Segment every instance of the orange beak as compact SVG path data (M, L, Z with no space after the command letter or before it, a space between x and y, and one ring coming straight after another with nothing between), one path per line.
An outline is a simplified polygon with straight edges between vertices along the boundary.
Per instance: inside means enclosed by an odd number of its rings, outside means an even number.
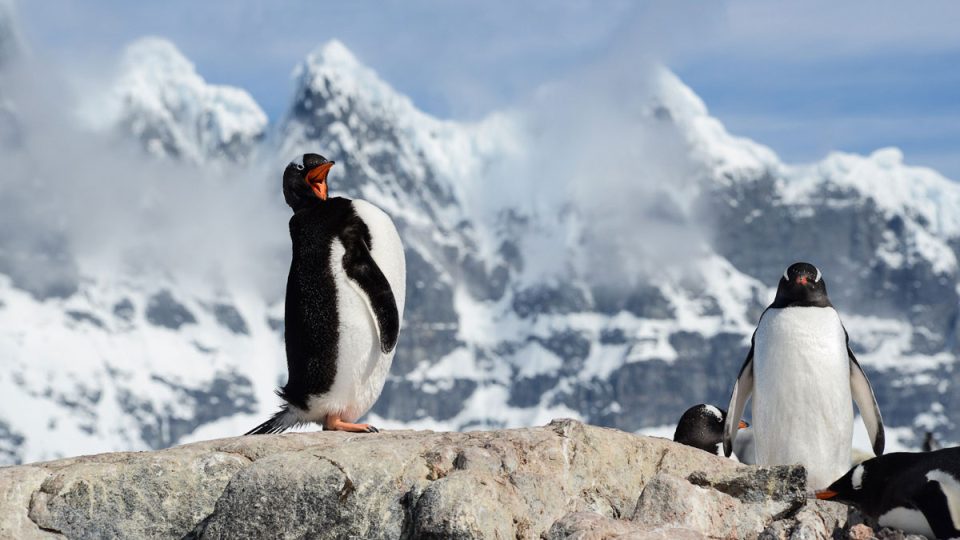
M796 278L796 283L803 285L806 285L807 283L807 277L805 276L800 276Z
M318 198L322 200L327 200L328 195L327 176L335 162L329 161L318 166L310 170L307 174L305 180Z
M739 429L745 429L749 427L749 424L746 422L742 420L740 421L739 422Z
M815 493L816 498L822 500L828 500L834 498L839 494L837 492L829 490L820 490Z

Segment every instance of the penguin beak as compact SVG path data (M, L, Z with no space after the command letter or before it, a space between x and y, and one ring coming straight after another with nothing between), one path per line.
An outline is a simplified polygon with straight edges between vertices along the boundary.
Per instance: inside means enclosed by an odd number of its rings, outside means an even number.
M815 498L822 500L828 500L832 499L838 495L838 492L833 491L826 489L828 490L820 490L815 492Z
M307 174L305 180L318 198L322 200L327 200L328 195L327 176L330 170L335 163L334 161L329 161L310 170Z
M800 275L796 279L796 283L802 285L806 285L808 280L809 279L805 276Z
M749 427L749 424L745 421L741 420L739 423L739 429L745 429Z

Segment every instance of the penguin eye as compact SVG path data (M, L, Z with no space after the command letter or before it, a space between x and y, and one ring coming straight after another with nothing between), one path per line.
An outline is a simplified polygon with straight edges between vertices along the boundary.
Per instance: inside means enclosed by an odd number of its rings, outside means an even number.
M296 166L297 170L301 170L301 172L304 168L304 166L303 165L298 163Z

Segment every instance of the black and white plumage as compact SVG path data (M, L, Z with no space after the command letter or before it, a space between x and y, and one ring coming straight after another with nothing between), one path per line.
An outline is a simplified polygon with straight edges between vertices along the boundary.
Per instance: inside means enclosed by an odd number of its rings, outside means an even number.
M723 434L724 424L727 412L710 404L698 404L685 411L678 423L673 439L676 442L712 453L719 456L723 456ZM746 422L740 421L739 428L747 428Z
M809 484L816 488L823 487L848 469L851 461L853 418L852 400L856 402L870 437L875 455L883 455L884 431L881 415L871 386L848 344L849 338L837 312L830 302L820 270L808 263L797 263L790 266L781 277L774 301L763 313L753 336L750 349L736 381L728 409L730 413L725 424L724 447L726 455L730 455L737 432L736 422L742 417L747 400L752 396L752 413L756 463L760 465L803 464L807 468Z
M816 495L820 499L836 501L856 506L862 513L874 520L880 525L939 539L960 538L960 448L954 447L935 451L911 453L893 453L870 459L856 466Z
M328 429L354 431L377 431L373 426L353 423L370 409L381 392L395 352L405 300L405 261L403 247L395 226L385 213L366 201L327 196L326 176L333 163L316 154L308 154L287 166L283 180L284 197L295 213L289 223L293 254L287 285L285 312L285 336L289 381L277 392L285 402L280 411L247 434L278 433L299 424L316 422Z

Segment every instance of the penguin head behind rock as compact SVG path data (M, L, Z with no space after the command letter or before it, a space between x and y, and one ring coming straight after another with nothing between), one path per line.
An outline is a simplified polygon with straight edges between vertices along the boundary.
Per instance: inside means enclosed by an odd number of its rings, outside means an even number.
M327 176L331 168L336 163L318 154L308 153L288 164L283 175L283 194L288 205L295 211L317 201L325 201L328 195Z
M727 412L715 406L706 404L699 404L688 409L681 417L674 434L674 441L712 453L717 455L722 446L724 424L727 416ZM748 427L746 422L741 421L739 425L741 429Z
M780 308L787 307L814 306L825 307L830 305L825 282L819 269L810 263L798 262L789 266L784 272L779 282L775 300L772 306Z

